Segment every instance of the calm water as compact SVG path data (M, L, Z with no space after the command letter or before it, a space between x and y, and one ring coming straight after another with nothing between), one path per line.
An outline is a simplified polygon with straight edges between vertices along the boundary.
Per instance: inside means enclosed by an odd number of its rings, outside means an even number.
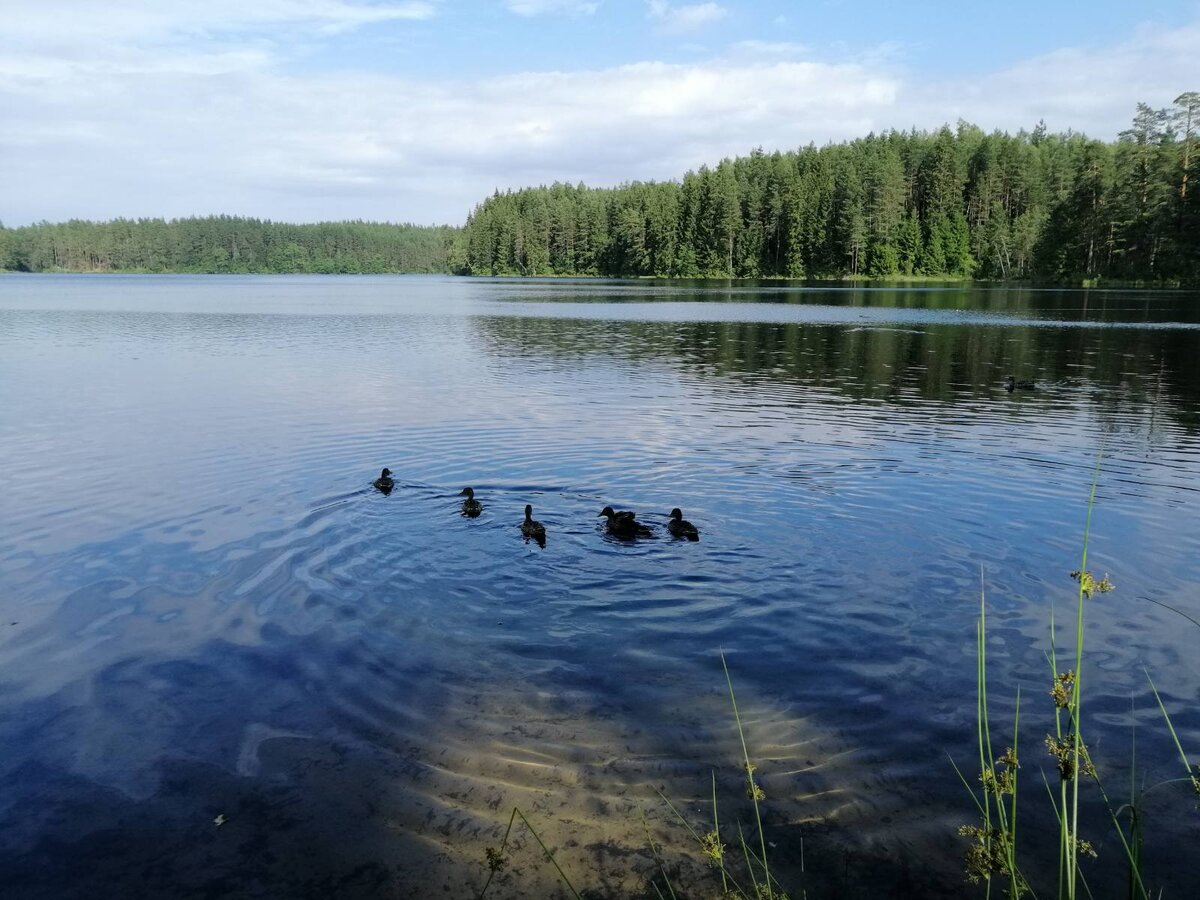
M794 897L961 894L959 826L973 811L946 755L973 769L974 630L982 572L990 604L992 689L999 718L1019 688L1030 869L1053 892L1048 808L1038 769L1057 778L1040 742L1051 726L1048 616L1068 617L1096 451L1104 447L1089 566L1119 587L1089 604L1085 723L1110 794L1126 797L1132 722L1146 785L1182 775L1142 671L1155 676L1186 749L1200 754L1200 629L1145 597L1200 614L1200 296L1174 293L932 289L865 290L609 282L490 281L440 278L10 277L0 279L0 886L4 898L468 896L483 883L483 855L519 804L578 884L612 897L642 891L651 872L638 805L669 848L686 844L653 792L656 787L698 816L715 768L726 821L747 814L718 652L726 652L765 789L768 837ZM1149 880L1172 896L1194 896L1200 819L1187 785L1156 786L1146 797ZM551 894L555 883L525 834L495 896ZM1088 870L1098 897L1123 883L1119 849L1099 811L1089 808L1101 859ZM605 537L595 515L605 504L636 509L659 536L628 545ZM700 544L671 542L661 526L674 505L702 529ZM545 549L522 542L517 526L527 501L550 532ZM478 520L460 517L458 491L471 484L486 507ZM387 498L369 489L384 464L400 483ZM1006 394L1007 373L1039 382L1037 392Z

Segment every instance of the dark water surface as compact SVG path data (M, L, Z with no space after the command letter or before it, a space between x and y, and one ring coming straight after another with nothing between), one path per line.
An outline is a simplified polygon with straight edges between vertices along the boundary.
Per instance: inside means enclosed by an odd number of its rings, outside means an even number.
M7 898L469 896L483 884L483 847L498 842L515 804L533 821L575 883L600 896L638 895L652 871L638 805L674 859L687 842L653 791L657 787L699 818L714 768L726 822L748 814L718 652L726 652L765 791L767 836L792 896L956 895L964 891L957 829L974 811L946 756L974 765L974 631L982 572L989 597L991 686L998 722L1022 688L1023 848L1036 882L1053 895L1053 832L1040 771L1058 778L1041 742L1051 725L1048 617L1071 617L1086 503L1098 449L1104 449L1088 566L1119 588L1089 603L1084 724L1110 795L1128 798L1131 724L1146 786L1183 775L1142 668L1154 675L1186 750L1200 755L1200 629L1145 597L1200 614L1200 296L1164 292L813 288L638 282L485 281L436 277L2 277L0 282L0 894ZM1188 784L1157 785L1145 796L1148 880L1170 897L1195 896L1200 819ZM557 887L525 832L494 896L549 895ZM1087 871L1097 897L1122 895L1121 849L1094 802L1087 833L1102 855ZM602 535L596 514L604 504L634 508L659 534L628 545ZM702 529L700 544L670 541L662 526L675 505ZM517 525L527 501L550 533L545 549L522 542ZM478 520L460 517L458 491L471 484L486 507ZM384 464L400 481L389 497L369 489ZM1006 374L1039 382L1033 393L1005 393Z

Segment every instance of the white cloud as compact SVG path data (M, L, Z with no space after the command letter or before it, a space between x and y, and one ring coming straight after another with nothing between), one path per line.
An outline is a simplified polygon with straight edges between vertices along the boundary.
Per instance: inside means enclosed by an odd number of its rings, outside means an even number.
M599 7L599 2L585 2L585 0L505 0L505 5L508 10L519 15L529 17L555 13L565 13L577 15L592 15Z
M392 21L425 20L437 14L436 0L400 0L375 4L360 0L103 0L46 0L5 5L3 40L36 42L41 47L107 42L123 44L182 37L243 32L266 28L297 27L329 33Z
M175 31L154 24L155 40L113 39L102 53L81 54L52 45L0 41L0 219L10 225L36 220L227 212L301 221L348 218L459 222L491 190L560 180L605 185L629 179L674 178L691 168L760 146L770 150L851 138L888 128L933 127L963 117L989 129L1031 127L1042 117L1055 130L1071 128L1109 139L1127 124L1138 99L1159 107L1195 83L1194 47L1200 44L1200 22L1174 29L1146 27L1121 44L1092 50L1065 49L980 77L923 83L872 52L842 61L814 61L793 45L741 44L686 65L651 61L575 72L529 71L486 78L439 80L359 73L290 75L279 62L279 49L256 32L232 38L233 7L225 3L226 25L203 24L220 37L180 44ZM288 20L309 29L330 27L330 9L369 8L364 4L279 2L253 13L323 9L326 15ZM124 1L118 9L158 7Z
M705 27L725 17L729 13L725 8L713 2L685 5L675 5L665 0L648 0L648 18L664 30L673 33L680 33L694 31Z
M793 58L811 54L810 48L799 43L782 41L745 40L733 44L730 51L734 54L749 57Z
M1093 136L1111 138L1131 120L1137 100L1155 107L1167 106L1181 91L1196 84L1200 69L1196 63L1196 47L1200 45L1200 20L1176 29L1141 27L1130 40L1113 47L1091 49L1065 48L1015 64L998 72L967 81L929 85L919 91L920 108L927 112L938 109L951 122L960 117L993 127L1016 128L1044 118L1052 131L1069 126Z

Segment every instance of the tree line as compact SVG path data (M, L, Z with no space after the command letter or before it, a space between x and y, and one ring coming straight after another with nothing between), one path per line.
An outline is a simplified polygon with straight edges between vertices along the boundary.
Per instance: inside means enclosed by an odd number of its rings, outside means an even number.
M355 221L297 225L229 216L45 223L0 231L0 269L24 271L267 272L445 272L491 275L574 275L759 278L896 277L1137 281L1200 284L1200 93L1190 91L1162 110L1138 103L1131 126L1107 143L1074 133L1050 134L1044 125L1011 135L960 122L954 130L887 132L844 143L728 159L686 174L680 181L637 182L602 189L563 184L496 193L475 208L463 228Z
M13 229L0 228L0 269L33 272L60 271L84 272L315 273L446 272L449 246L457 229L446 226L431 227L356 221L295 225L242 217L213 216L166 220L151 218L95 222L76 220L53 224L45 222Z
M988 134L967 122L935 131L889 132L839 144L768 154L761 150L688 173L678 182L634 182L606 190L560 184L494 194L477 207L455 240L449 260L453 271L466 274L790 278L922 276L1052 280L1111 279L1198 283L1200 275L1200 93L1181 94L1168 109L1138 104L1131 126L1109 143L1074 133L1050 134L1042 122L1030 132Z

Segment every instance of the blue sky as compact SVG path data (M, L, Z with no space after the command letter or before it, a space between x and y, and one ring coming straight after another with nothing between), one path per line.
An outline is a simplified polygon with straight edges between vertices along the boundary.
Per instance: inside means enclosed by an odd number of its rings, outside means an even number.
M1013 0L1005 3L935 2L849 2L842 0L740 2L668 4L666 16L656 20L643 0L609 0L605 2L482 2L436 4L436 14L421 24L390 23L373 31L336 35L301 64L316 67L360 66L399 73L496 74L521 68L558 69L597 68L652 59L685 63L702 58L731 43L756 40L790 42L805 46L814 58L832 60L848 54L885 51L925 75L979 74L1023 58L1070 46L1104 48L1129 35L1137 26L1152 23L1169 27L1200 18L1200 3L1188 2L1142 4L1109 0L1087 3L1064 0ZM671 10L713 8L692 27L667 27ZM524 7L545 12L512 13Z
M855 137L873 130L937 126L963 117L988 129L1030 127L1043 117L1051 128L1111 138L1127 123L1138 99L1161 107L1182 91L1200 88L1200 2L1091 2L925 3L613 0L6 0L0 44L0 220L12 226L43 219L231 213L298 221L351 218L457 223L491 190L560 180L605 185L631 179L666 178L760 145L769 150Z

